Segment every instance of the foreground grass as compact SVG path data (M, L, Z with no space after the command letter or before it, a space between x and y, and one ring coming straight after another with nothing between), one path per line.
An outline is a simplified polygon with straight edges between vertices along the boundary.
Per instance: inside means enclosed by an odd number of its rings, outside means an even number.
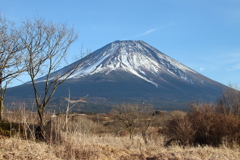
M26 139L21 133L11 134L10 137L0 136L0 159L23 160L49 160L56 160L60 159L73 160L163 160L223 160L236 160L240 159L240 148L238 144L230 147L222 144L220 147L200 146L196 147L185 146L187 147L176 146L164 147L168 138L158 132L159 127L149 127L147 135L147 144L137 131L132 139L130 139L127 133L122 131L121 127L114 123L112 119L106 115L99 115L89 114L91 115L71 116L66 126L66 122L63 114L53 119L49 118L52 122L48 125L48 129L54 132L48 132L52 137L52 141L41 142L33 137L35 136L30 136ZM37 114L30 112L26 112L23 110L7 114L6 115L7 121L10 122L12 127L14 123L25 124L26 128L30 129L30 135L34 135L34 129L31 128L32 124L37 124ZM167 119L160 115L157 122L161 125L163 121L161 118ZM58 133L57 135L53 133Z
M235 160L240 159L240 154L238 146L232 149L222 146L218 148L208 147L187 147L183 148L178 146L175 146L167 148L163 147L163 140L160 136L158 140L150 140L149 143L145 144L141 137L135 136L133 140L131 140L127 137L118 137L110 135L101 136L93 135L78 134L69 134L63 135L64 141L59 145L49 144L41 142L37 142L29 140L23 140L17 137L8 138L2 137L0 141L0 159L34 159L38 160L43 159L73 159L106 160L113 160L117 159L122 160L127 160L131 159L136 160L156 160L160 159L183 160L197 160L206 159L217 160L222 159Z

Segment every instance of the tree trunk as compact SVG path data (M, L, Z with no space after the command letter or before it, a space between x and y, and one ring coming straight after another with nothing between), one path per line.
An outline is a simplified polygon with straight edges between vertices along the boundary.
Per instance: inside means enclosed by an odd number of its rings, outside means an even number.
M3 121L3 117L4 105L4 101L3 97L0 97L0 121Z
M42 106L38 106L38 110L39 120L39 125L36 129L35 131L35 135L36 139L37 139L41 141L46 141L46 140L43 129L44 123L44 113L42 108L40 107Z
M39 123L39 124L41 127L44 126L44 113L43 109L40 108L42 107L38 107Z
M4 102L4 89L2 87L2 75L3 75L1 71L0 73L0 121L3 121L3 117L4 105L3 100Z

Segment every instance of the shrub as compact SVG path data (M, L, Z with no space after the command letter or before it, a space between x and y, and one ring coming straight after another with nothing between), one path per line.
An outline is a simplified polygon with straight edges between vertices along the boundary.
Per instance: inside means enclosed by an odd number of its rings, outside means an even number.
M226 113L219 112L218 107L213 104L208 104L196 103L192 104L189 112L186 116L179 114L173 114L173 118L167 122L167 127L168 129L167 136L172 139L178 140L183 145L192 145L190 144L199 145L208 145L212 146L217 147L223 143L229 146L233 146L235 144L240 144L240 118L238 114Z
M139 131L141 134L145 142L147 143L147 131L152 124L153 120L153 110L152 106L136 104L122 104L113 108L113 109L110 114L112 118L118 125L115 125L120 127L124 130L129 133L130 140L131 139L132 139L135 132Z
M180 142L177 144L186 145L191 144L193 140L193 137L195 133L194 126L193 128L191 121L190 123L189 117L184 114L182 113L184 112L174 112L174 114L172 114L172 116L171 120L168 121L166 126L168 127L167 132L166 132L169 137L170 135L171 141L170 139L171 143L173 141L171 140L178 141Z
M221 124L218 125L221 125L221 131L223 132L224 136L223 138L222 136L222 143L230 147L232 147L236 144L240 145L240 120L238 116L232 114L228 114L223 116L223 120Z
M212 104L193 104L190 111L188 115L190 121L191 121L193 129L195 130L194 141L195 144L206 145L217 146L221 143L223 135L224 137L224 132L222 132L223 114L216 112L216 107Z

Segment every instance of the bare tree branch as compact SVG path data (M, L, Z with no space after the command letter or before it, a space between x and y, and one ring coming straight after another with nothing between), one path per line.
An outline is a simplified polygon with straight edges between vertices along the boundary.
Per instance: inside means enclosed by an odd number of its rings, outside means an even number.
M25 71L25 66L23 65L23 61L24 55L20 53L24 48L24 47L20 41L17 30L14 27L14 23L13 23L9 21L4 17L0 14L0 98L0 120L2 120L3 110L4 110L4 106L3 104L6 92L7 85L15 78Z
M72 75L81 64L79 64L68 70L66 72L55 74L54 73L59 67L62 61L65 57L71 44L76 40L78 36L72 28L68 29L66 24L54 24L51 22L46 22L45 20L38 18L34 18L36 19L24 21L21 30L20 35L23 45L24 43L26 48L24 52L27 56L26 67L27 65L28 70L27 70L32 82L35 98L36 103L40 120L40 125L44 125L44 111L52 97L57 89L66 79ZM43 73L47 74L42 82L44 85L44 94L40 94L37 83L40 83L35 79Z

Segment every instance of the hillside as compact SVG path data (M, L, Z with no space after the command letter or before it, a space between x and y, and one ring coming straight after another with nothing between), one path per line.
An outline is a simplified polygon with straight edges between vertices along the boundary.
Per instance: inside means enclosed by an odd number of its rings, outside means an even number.
M85 57L51 74L51 78L53 78L64 72L71 70L75 65L80 64L81 65L74 74L67 79L57 90L53 98L55 102L61 101L61 98L68 97L68 92L70 89L71 97L76 99L88 95L87 100L89 102L81 105L86 109L94 110L98 111L98 107L105 106L104 112L109 110L113 105L125 102L154 104L153 105L158 109L170 110L185 107L188 102L195 101L202 101L206 102L213 101L220 95L223 89L227 87L202 75L168 56L155 48L142 41L115 41L99 49ZM11 99L28 101L33 98L32 85L28 83L23 85L8 89L8 97L6 102L10 103ZM37 79L39 91L43 92L45 77ZM88 108L90 105L92 108Z

